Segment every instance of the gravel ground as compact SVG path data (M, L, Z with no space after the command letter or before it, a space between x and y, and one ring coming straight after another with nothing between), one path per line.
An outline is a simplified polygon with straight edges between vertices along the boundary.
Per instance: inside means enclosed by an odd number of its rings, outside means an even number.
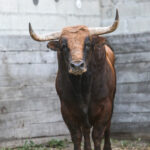
M130 140L120 140L122 141L116 140L112 140L112 149L115 150L150 150L150 143L148 142L141 141L140 139L132 141Z
M22 147L13 149L9 149L3 148L5 149L0 149L1 150L61 150L59 149L66 150L73 150L73 144L67 140L51 140L50 142L45 145L37 145L35 144L31 141L27 141ZM148 142L141 141L141 139L133 140L121 140L111 139L112 146L112 150L150 150L150 141ZM83 148L83 143L82 145L82 150ZM103 147L103 142L102 145Z
M36 145L34 142L30 141L26 141L24 145L21 147L13 149L9 148L0 148L0 150L61 150L59 149L64 150L73 150L73 144L67 140L53 140L49 141L46 145ZM150 141L148 142L141 141L141 139L135 140L119 140L111 139L112 146L112 150L150 150ZM83 143L82 145L82 150L83 148ZM102 146L103 148L103 144L102 142Z

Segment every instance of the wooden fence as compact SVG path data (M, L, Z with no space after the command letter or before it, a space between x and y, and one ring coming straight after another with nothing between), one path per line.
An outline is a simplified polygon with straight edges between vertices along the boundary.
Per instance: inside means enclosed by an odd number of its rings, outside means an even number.
M24 140L31 138L38 141L39 143L47 140L51 137L63 136L69 133L62 119L59 108L60 108L59 100L55 90L55 77L57 70L57 64L56 53L51 51L46 48L47 42L39 43L34 41L28 36L0 36L0 147L20 145ZM117 83L117 90L114 113L112 123L112 132L114 135L119 134L126 136L135 136L147 138L150 138L150 43L150 33L142 33L144 34L126 35L119 35L107 37L115 51L116 57Z

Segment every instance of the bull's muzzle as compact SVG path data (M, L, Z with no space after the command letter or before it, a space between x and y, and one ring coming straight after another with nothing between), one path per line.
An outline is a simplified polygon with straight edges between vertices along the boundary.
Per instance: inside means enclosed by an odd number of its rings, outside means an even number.
M76 75L80 75L87 71L87 69L84 61L82 60L83 61L79 61L77 62L71 61L70 64L69 73Z

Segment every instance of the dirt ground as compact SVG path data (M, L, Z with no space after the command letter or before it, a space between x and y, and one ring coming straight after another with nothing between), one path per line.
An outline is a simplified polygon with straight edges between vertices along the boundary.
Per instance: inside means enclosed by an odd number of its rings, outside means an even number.
M112 139L111 141L112 145L112 150L150 150L150 144L149 142L145 142L138 140L130 141L132 140L123 140L119 141L119 140ZM70 147L69 147L64 150L73 150L72 144L71 143ZM102 145L102 150L103 150L103 143ZM94 150L94 148L92 149Z
M73 144L69 141L65 139L66 140L60 140L54 139L50 141L47 144L43 145L37 145L33 143L35 142L30 141L26 141L24 145L23 146L18 148L12 149L5 148L1 149L0 150L61 150L59 149L64 150L73 150ZM150 142L146 142L142 141L140 138L136 140L121 140L111 139L112 146L112 150L150 150ZM102 148L103 146L103 141L102 143ZM82 150L83 148L83 143L82 145ZM91 149L94 150L94 148ZM103 148L101 149L103 150Z

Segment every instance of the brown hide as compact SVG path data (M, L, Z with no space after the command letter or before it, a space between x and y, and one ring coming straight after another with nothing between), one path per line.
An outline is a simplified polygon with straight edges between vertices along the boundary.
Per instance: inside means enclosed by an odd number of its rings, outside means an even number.
M56 86L57 92L60 98L61 104L61 110L63 118L71 134L72 140L74 144L74 150L80 150L81 145L82 133L84 137L85 146L84 150L91 150L90 139L90 130L93 126L92 137L94 142L95 150L100 150L100 141L104 135L105 139L104 150L111 150L110 145L110 139L109 135L110 123L113 110L113 104L116 86L116 78L114 64L115 59L114 54L110 47L106 44L107 42L105 38L100 37L96 36L91 36L91 43L92 45L91 50L92 54L89 57L88 67L87 71L80 76L73 75L68 73L67 67L65 67L65 60L62 54L62 52L58 52L58 56L59 68L56 81ZM83 58L84 44L85 39L89 34L86 27L82 26L77 27L65 28L62 33L61 38L66 38L68 42L68 47L74 61L81 60Z
M115 72L114 67L115 57L113 52L110 48L110 46L109 48L106 44L105 46L106 54L106 59L115 77Z
M117 9L115 21L112 26L105 27L89 28L83 25L68 27L65 28L60 32L53 33L49 35L39 36L32 30L31 24L29 24L29 29L31 37L35 40L40 41L46 41L50 40L47 47L53 50L57 51L58 63L58 72L56 80L56 88L61 104L61 110L62 116L70 132L71 136L74 146L74 150L81 150L81 146L82 134L84 137L84 150L91 150L90 135L90 131L92 127L92 136L95 150L101 150L100 146L103 136L105 137L104 150L111 150L110 138L109 134L110 130L111 119L113 111L113 105L116 86L116 77L114 65L115 58L112 50L107 44L106 39L98 36L107 33L113 32L117 28L119 21L119 17Z
M85 26L74 26L70 27L67 27L62 30L61 38L65 38L67 39L68 47L70 51L71 57L72 60L76 62L81 61L83 59L83 55L84 45L85 38L89 36L89 32L87 27Z
M115 57L113 51L111 50L109 46L105 45L106 55L108 58L112 66L113 65L114 67Z

